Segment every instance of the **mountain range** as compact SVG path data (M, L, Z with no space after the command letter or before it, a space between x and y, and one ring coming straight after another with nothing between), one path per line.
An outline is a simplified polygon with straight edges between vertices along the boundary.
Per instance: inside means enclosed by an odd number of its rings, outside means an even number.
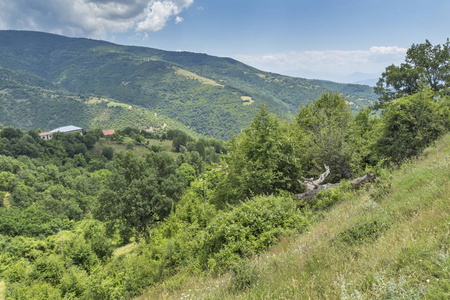
M291 77L262 71L230 58L216 57L201 53L166 51L150 48L118 45L109 42L82 38L72 38L41 32L0 30L0 121L3 125L19 127L25 130L36 128L47 130L66 125L74 125L85 128L119 129L130 126L148 130L159 130L163 128L183 129L190 133L225 139L230 138L233 132L238 133L250 123L256 110L263 104L267 105L270 111L283 118L290 119L297 113L301 106L318 98L324 91L335 91L344 95L354 111L373 103L377 98L370 86L354 84L343 84L326 81Z

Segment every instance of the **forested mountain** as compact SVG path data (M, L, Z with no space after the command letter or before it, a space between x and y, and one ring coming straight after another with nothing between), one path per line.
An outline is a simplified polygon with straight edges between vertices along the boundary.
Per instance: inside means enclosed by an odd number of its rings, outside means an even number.
M270 110L280 117L291 119L298 111L300 106L316 99L325 91L332 90L343 94L354 110L372 103L376 98L371 87L361 85L341 84L325 81L289 77L261 71L229 58L221 58L198 53L164 51L150 48L125 46L82 38L71 38L45 33L21 31L0 31L0 122L25 129L38 128L45 130L70 123L89 128L108 126L123 128L130 122L141 129L162 127L166 124L173 128L188 128L211 137L229 138L232 132L238 133L250 123L256 109L265 103Z
M299 299L303 296L314 299L449 299L449 283L450 159L450 45L444 47L428 44L413 45L408 55L420 62L408 68L389 66L377 86L383 94L378 103L379 113L370 107L353 114L351 102L339 92L327 92L300 109L291 120L287 121L270 112L268 104L260 105L249 125L227 142L218 139L192 136L181 130L169 129L157 134L131 127L106 133L99 129L85 130L82 135L56 132L51 140L41 139L36 128L27 131L0 124L0 299L129 299L142 294L142 299ZM38 112L47 113L55 126L62 120L76 120L78 113L86 124L128 124L142 118L145 122L160 122L163 117L159 114L147 118L151 110L102 96L69 92L58 86L68 79L50 80L51 72L39 74L3 68L1 96L11 102L1 108L9 116L15 113L32 123L42 120ZM439 75L440 84L435 87L422 70L431 65L428 74ZM414 87L406 92L405 85L414 81L415 74L423 74ZM32 68L23 53L19 66ZM362 177L372 178L362 185ZM57 109L60 102L66 111Z

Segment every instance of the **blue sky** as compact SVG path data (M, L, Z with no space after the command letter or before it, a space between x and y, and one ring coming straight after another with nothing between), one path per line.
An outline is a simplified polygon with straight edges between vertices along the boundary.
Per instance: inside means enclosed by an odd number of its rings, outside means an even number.
M385 67L393 63L398 64L404 60L406 49L414 43L423 43L427 38L434 44L443 44L450 35L450 0L408 0L361 0L357 1L309 0L153 0L0 0L0 29L38 30L72 36L103 39L122 44L144 46L167 50L183 50L221 56L232 57L263 70L295 76L324 79L346 82L378 77Z

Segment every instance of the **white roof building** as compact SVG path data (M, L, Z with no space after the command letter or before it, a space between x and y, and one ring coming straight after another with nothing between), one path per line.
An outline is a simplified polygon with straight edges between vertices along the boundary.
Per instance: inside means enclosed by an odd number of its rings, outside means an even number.
M78 133L82 134L82 128L71 125L67 126L61 127L51 130L50 132L53 133L58 132L65 133L80 132Z

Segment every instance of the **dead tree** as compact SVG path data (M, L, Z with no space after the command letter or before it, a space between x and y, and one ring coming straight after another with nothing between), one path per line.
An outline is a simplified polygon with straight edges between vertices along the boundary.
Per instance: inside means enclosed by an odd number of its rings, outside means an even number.
M312 180L315 178L309 178L300 177L305 181L301 182L299 179L298 181L304 188L305 186L306 191L311 191L319 188L320 186L320 182L321 184L330 173L330 170L328 166L324 165L324 166L326 170L324 173L320 174L319 178L316 180Z
M297 195L297 198L307 200L312 198L320 191L335 187L340 185L340 183L333 184L327 183L329 184L320 185L330 173L330 170L328 166L324 165L326 170L325 172L321 174L317 180L313 180L313 178L306 178L302 177L303 181L297 180L305 188L305 192ZM355 188L358 188L362 185L369 182L374 182L376 175L367 172L367 174L361 177L354 179L348 182Z

